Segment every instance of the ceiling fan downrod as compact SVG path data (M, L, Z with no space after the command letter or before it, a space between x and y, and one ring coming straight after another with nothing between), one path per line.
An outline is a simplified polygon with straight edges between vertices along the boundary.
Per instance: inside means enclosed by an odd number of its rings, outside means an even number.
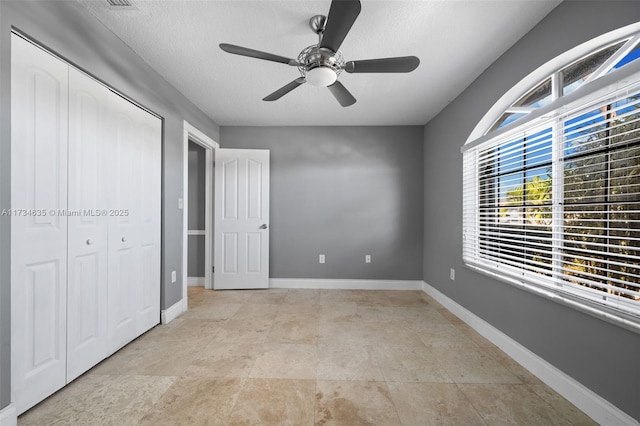
M312 17L311 17L309 21L309 24L311 28L314 32L320 36L320 42L321 40L322 34L324 31L326 23L326 16L324 15L316 15Z

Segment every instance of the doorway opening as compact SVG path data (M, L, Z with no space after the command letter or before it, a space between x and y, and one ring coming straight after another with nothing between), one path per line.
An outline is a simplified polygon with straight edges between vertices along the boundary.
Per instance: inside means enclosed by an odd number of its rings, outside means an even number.
M206 277L205 256L206 246L206 181L206 149L189 139L188 156L188 190L186 215L188 223L187 266L187 283L188 287L194 286L205 287Z
M197 254L191 261L191 271L198 271L197 275L202 274L201 280L191 280L192 284L202 285L207 289L213 288L213 201L213 183L214 149L219 148L219 144L190 124L184 121L183 150L183 233L182 292L182 312L186 311L188 307L188 292L190 265L190 249L192 247L191 254ZM203 176L204 181L199 183L190 192L190 170L196 176ZM197 198L193 204L190 199L191 194ZM196 211L194 215L190 211L191 205ZM201 179L196 178L196 183Z

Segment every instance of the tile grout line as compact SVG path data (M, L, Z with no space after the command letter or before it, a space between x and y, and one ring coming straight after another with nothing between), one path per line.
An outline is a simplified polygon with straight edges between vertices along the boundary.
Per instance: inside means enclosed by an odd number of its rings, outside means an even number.
M159 395L157 399L150 408L140 415L136 422L138 425L146 415L154 410L159 407L159 405L163 398L170 390L182 376L143 376L146 377L171 377L173 380L170 386L168 386L166 390L160 395ZM135 377L139 375L128 375L128 377Z
M473 403L467 396L463 390L461 389L460 384L454 381L453 384L463 396L463 397L467 402L469 406L471 406L474 411L481 420L483 424L487 426L488 424L486 420L482 414Z

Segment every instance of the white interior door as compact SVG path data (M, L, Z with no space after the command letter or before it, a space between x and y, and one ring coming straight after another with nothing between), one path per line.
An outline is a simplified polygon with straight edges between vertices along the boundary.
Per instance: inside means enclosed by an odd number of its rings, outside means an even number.
M69 68L69 123L68 206L69 210L68 223L68 264L67 381L71 381L106 357L107 351L107 277L108 217L99 213L108 207L108 189L109 179L106 159L109 151L109 130L108 89L76 69Z
M67 217L60 212L67 210L67 136L68 108L68 65L19 37L12 36L12 79L11 218L11 300L12 401L16 404L17 413L21 413L66 384L67 246Z
M214 289L235 289L268 288L269 284L269 180L270 152L266 150L215 149L215 170Z

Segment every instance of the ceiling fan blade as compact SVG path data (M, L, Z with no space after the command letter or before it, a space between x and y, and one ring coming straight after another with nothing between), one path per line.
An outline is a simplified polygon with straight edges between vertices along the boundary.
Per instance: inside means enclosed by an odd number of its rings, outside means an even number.
M359 14L361 9L361 5L359 0L333 0L330 7L322 37L320 47L329 49L336 53Z
M341 106L346 107L352 105L356 103L356 99L352 95L338 80L332 84L326 87L328 88L341 105Z
M384 58L377 59L354 61L350 61L345 64L344 70L349 73L405 73L410 72L416 69L420 63L419 57L411 56L404 57Z
M304 78L300 77L295 80L291 82L279 89L264 98L263 97L263 101L274 101L279 99L286 94L298 87L305 82Z
M292 59L268 53L235 45L225 43L221 43L219 46L223 51L234 54L244 56L276 62L282 63L294 66L298 66L298 62Z

